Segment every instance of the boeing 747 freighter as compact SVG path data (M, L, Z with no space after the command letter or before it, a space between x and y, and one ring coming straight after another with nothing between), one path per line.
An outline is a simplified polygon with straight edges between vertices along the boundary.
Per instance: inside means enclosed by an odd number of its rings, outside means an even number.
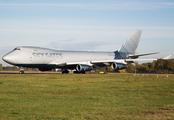
M18 47L13 50L4 56L3 57L2 59L9 64L21 67L36 68L37 68L41 71L47 71L51 70L55 68L60 68L62 69L62 73L69 73L68 69L75 70L74 73L84 73L93 69L94 68L98 68L100 69L102 67L111 66L113 70L116 70L125 69L128 63L132 63L136 61L149 60L156 60L154 59L137 59L138 57L148 55L156 54L158 53L139 54L135 54L139 41L141 36L142 30L136 30L118 50L112 52L108 52L76 51L71 51L55 50L46 48L36 47L30 47L24 46ZM169 56L168 56L162 59L167 59L171 56L169 54ZM25 72L21 71L19 72L23 73Z

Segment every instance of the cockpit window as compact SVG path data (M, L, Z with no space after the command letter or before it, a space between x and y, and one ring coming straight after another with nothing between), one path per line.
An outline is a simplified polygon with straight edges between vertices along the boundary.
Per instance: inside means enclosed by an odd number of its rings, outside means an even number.
M20 50L20 48L16 48L13 50Z

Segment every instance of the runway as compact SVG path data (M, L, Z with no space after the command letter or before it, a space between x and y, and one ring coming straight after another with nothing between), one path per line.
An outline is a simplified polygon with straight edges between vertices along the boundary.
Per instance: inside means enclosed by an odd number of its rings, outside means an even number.
M24 74L63 74L60 72L52 72L46 71L48 72L35 71L25 71ZM0 71L0 74L20 74L19 71ZM70 74L72 74L71 71Z
M62 74L62 72L58 72L48 71L40 72L42 71L24 71L24 74ZM112 73L117 74L119 73L115 72L102 72L98 71L96 72L86 72L86 74L114 74ZM0 71L0 74L20 74L19 71ZM69 72L69 74L75 74L73 72Z

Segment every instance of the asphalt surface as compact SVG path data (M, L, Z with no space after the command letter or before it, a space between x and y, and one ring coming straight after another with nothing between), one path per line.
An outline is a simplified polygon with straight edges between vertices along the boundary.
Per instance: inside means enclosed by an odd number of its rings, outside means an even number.
M24 74L63 74L60 72L38 72L36 71L37 72L30 71L32 72L28 71L24 71ZM0 71L0 74L20 74L19 71Z

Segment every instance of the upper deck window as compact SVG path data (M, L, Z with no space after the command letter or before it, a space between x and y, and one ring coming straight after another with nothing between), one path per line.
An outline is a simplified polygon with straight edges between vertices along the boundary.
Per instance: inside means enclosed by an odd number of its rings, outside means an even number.
M16 48L13 50L20 50L20 48Z

